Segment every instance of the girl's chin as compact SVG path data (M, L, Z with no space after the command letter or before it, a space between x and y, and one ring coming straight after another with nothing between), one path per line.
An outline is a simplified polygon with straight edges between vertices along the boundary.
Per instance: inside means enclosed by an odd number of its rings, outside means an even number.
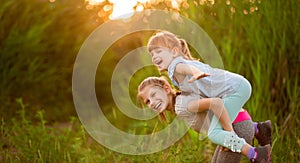
M165 111L167 109L159 109L158 112L161 113Z
M166 69L161 67L157 67L158 70L161 71L165 71Z

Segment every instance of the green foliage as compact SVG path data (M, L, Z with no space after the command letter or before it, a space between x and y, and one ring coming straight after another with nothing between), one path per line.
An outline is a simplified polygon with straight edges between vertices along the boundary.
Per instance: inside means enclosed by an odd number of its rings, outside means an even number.
M179 162L183 161L190 162L196 162L200 160L205 161L209 160L213 151L213 146L207 139L199 146L199 141L197 136L192 132L183 137L181 142L176 143L172 147L160 152L143 156L130 156L114 152L101 146L87 134L77 118L71 117L69 121L65 123L58 122L50 126L48 126L44 118L44 113L40 111L36 113L36 120L29 119L27 108L23 103L22 99L18 99L17 103L21 106L19 113L16 117L11 120L12 124L8 125L2 118L0 125L0 133L1 131L0 144L1 148L0 153L0 161L3 162L85 162L87 163L94 162L155 162L158 160L165 162ZM202 150L203 155L198 154Z
M72 104L71 89L71 79L72 67L77 53L83 41L97 24L91 24L93 16L88 17L92 19L86 19L85 16L90 13L84 8L84 3L80 1L59 1L53 4L46 1L33 0L29 2L22 0L20 1L1 1L0 10L1 23L0 24L0 72L1 76L0 91L0 99L1 105L0 114L4 114L8 117L12 116L15 112L17 107L13 101L17 98L21 97L31 105L34 112L44 108L47 112L55 108L65 107L66 108L58 113L56 108L52 114L46 114L47 119L52 120L62 119L65 114L70 115L74 115Z
M98 11L103 5L87 10L83 0L58 0L53 3L41 0L12 0L0 2L0 115L1 119L0 138L0 162L119 162L155 162L160 159L164 162L209 162L215 146L208 141L200 142L193 132L189 132L182 140L166 150L158 153L144 156L129 156L116 153L99 145L86 134L76 118L65 119L76 115L72 100L71 76L76 56L83 42L92 31L105 20L98 17ZM300 159L299 152L300 141L299 124L300 93L299 65L300 61L299 48L300 16L299 1L262 1L218 0L213 4L209 1L199 1L189 0L187 4L183 5L179 12L200 25L214 41L221 54L224 63L225 69L244 75L252 84L252 95L245 107L250 113L254 121L262 121L271 118L273 125L273 162L296 162ZM151 33L147 31L134 33L119 40L106 51L98 67L95 83L98 101L106 101L101 107L110 121L115 125L125 131L133 133L151 133L163 127L156 119L145 122L133 120L122 114L115 105L111 92L111 77L117 63L129 52L140 46L144 46ZM132 74L125 72L118 75L119 79L132 75L129 85L122 85L120 89L129 91L131 102L136 104L136 90L138 83L146 77L152 75L160 75L153 67L148 67ZM170 5L160 3L151 7L164 9ZM127 98L121 97L121 101L126 102ZM140 61L134 60L132 65Z

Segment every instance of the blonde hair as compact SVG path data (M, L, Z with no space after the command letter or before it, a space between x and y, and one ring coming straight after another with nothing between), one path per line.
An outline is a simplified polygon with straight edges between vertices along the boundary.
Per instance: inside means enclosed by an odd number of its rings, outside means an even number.
M194 60L194 59L191 55L188 45L185 40L178 37L174 34L170 32L166 31L161 31L152 36L149 40L147 45L147 49L150 54L152 50L153 50L160 47L163 47L171 49L175 48L175 47L179 49L180 55L181 55L186 59L190 60Z
M165 77L148 77L145 79L139 84L138 89L138 93L137 98L140 105L144 108L144 102L141 96L141 92L148 86L153 86L151 87L157 86L162 88L162 90L164 86L167 85L171 88L172 88L171 86ZM159 118L164 122L168 122L165 114L163 112L159 114ZM174 99L177 94L177 92L173 89L171 89L171 94L173 95Z

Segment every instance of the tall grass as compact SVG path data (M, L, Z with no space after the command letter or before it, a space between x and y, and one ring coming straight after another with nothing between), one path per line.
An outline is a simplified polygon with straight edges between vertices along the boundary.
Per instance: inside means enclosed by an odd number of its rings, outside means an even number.
M299 88L299 70L298 65L300 61L299 50L295 47L299 46L300 38L296 33L299 33L299 22L300 18L299 7L299 2L293 1L282 2L280 1L253 1L254 3L243 1L231 1L226 6L224 1L218 1L212 6L204 6L199 12L198 8L192 5L192 14L188 14L192 20L199 21L199 23L204 29L212 37L219 49L223 59L225 68L243 75L251 82L253 90L251 98L245 106L251 114L254 120L260 120L271 119L277 130L286 131L282 128L297 128L299 121L292 121L293 118L299 117L299 105L300 93L291 92L291 90L297 91ZM290 133L283 133L279 132L274 134L275 140L282 139L280 140L289 139L298 142L297 131ZM299 151L299 143L289 144L293 149ZM274 153L276 153L276 148L281 148L281 144L277 146L278 141L274 143ZM250 11L253 6L254 12ZM186 12L190 12L189 8Z
M196 134L191 131L178 143L164 151L149 155L141 156L131 156L119 154L103 147L86 134L75 115L75 110L72 103L71 84L72 67L79 49L84 40L103 20L98 17L97 13L100 6L87 10L83 1L56 1L52 3L46 1L34 0L29 2L24 0L0 1L0 116L1 120L0 137L0 162L121 162L155 162L159 160L163 162L209 162L215 146L207 140L200 142ZM234 0L230 1L220 0L211 5L209 1L202 5L197 1L189 0L188 7L180 9L180 13L197 23L205 30L215 43L220 52L226 69L243 75L252 83L252 96L245 106L252 116L254 121L272 120L273 134L273 162L298 162L300 158L300 132L299 127L300 89L299 68L300 58L299 51L300 35L300 3L296 1L248 1ZM110 79L115 65L127 52L146 43L147 38L140 39L150 34L147 32L134 34L110 47L101 63L105 67L99 67L96 79L96 89L98 98L107 102L103 107L108 118L121 128L129 132L150 133L154 131L152 126L157 124L156 119L150 122L139 122L130 119L118 111L110 94ZM130 82L130 95L133 101L136 94L136 87L143 76L134 76ZM143 75L147 76L159 74L148 68ZM168 6L158 4L157 8L164 8ZM129 43L130 39L137 41ZM108 78L103 78L103 74Z
M84 162L88 163L93 162L155 162L159 160L165 162L180 162L184 161L189 162L208 161L210 158L214 149L212 144L206 138L205 143L199 145L198 135L192 131L182 138L182 141L175 144L168 149L160 152L144 156L132 156L118 153L101 146L87 134L77 118L71 116L67 123L56 123L50 126L47 125L42 111L37 112L35 115L37 119L30 119L27 111L28 109L21 98L16 101L20 107L17 117L16 115L12 120L12 124L8 125L2 118L0 125L0 130L1 134L0 141L1 148L0 153L0 161L3 162Z
M5 115L8 117L15 115L15 108L19 107L13 103L15 99L21 97L26 101L30 101L31 109L34 111L41 109L48 111L52 110L53 114L46 114L46 118L54 120L63 119L63 114L71 115L75 115L72 105L71 88L71 79L72 67L77 53L83 41L97 24L93 18L98 17L85 9L84 3L80 0L76 1L58 1L54 3L50 3L46 1L34 0L29 2L24 0L18 1L13 0L11 1L1 1L0 10L0 16L1 20L0 27L0 74L1 78L0 89L0 101L2 105L0 107L0 114ZM67 108L61 111L61 107ZM91 16L86 18L89 13Z
M299 79L300 70L298 65L300 62L299 49L295 48L299 46L300 38L298 34L300 29L299 21L300 19L299 6L299 2L293 1L288 1L284 2L280 1L253 1L254 3L238 1L233 1L228 5L224 5L225 1L218 1L213 7L205 7L199 12L195 10L196 16L191 18L197 20L199 16L203 20L199 22L217 44L224 62L225 68L243 75L252 83L252 96L245 106L252 116L254 121L262 121L268 119L272 119L274 132L273 135L274 140L273 145L273 158L275 162L281 162L285 161L292 162L299 160L299 127L299 110L300 106ZM256 5L258 10L251 11L251 7L255 7ZM284 150L285 146L289 147L289 151ZM211 13L206 15L205 12ZM231 12L234 8L234 13Z

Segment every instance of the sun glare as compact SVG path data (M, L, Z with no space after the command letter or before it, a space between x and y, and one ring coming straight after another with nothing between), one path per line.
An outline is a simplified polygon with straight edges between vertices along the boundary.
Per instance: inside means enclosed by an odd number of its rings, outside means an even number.
M84 0L86 1L91 5L96 5L104 2L106 0Z
M111 14L109 18L112 20L119 19L125 19L131 17L134 13L134 8L137 4L137 1L135 0L109 0L113 5L112 13Z
M87 7L88 9L92 9L94 5L102 5L102 10L98 12L99 17L103 17L108 16L108 18L112 20L121 19L125 19L129 18L136 12L141 12L145 9L157 5L162 2L168 7L172 10L179 12L180 8L183 7L186 9L189 7L187 0L84 0L88 3ZM242 10L243 14L247 15L252 13L258 10L258 8L255 4L256 0L248 0L250 5L249 8ZM197 6L198 4L203 5L213 5L215 4L215 0L200 0L196 1L196 0L192 2ZM230 7L230 10L233 15L236 11L235 7L231 5L231 0L225 0L225 4ZM259 5L260 1L260 0L256 1ZM215 15L215 12L211 14ZM54 0L49 0L52 1L56 1Z
M90 5L100 5L104 3L104 2L108 2L109 4L104 5L103 10L103 11L107 12L111 12L109 19L113 20L118 19L125 19L130 17L136 12L140 12L144 10L146 6L152 5L153 4L157 4L163 1L161 0L84 0ZM170 7L178 11L182 3L186 1L187 0L165 0L165 2L169 2L166 4L170 4Z

